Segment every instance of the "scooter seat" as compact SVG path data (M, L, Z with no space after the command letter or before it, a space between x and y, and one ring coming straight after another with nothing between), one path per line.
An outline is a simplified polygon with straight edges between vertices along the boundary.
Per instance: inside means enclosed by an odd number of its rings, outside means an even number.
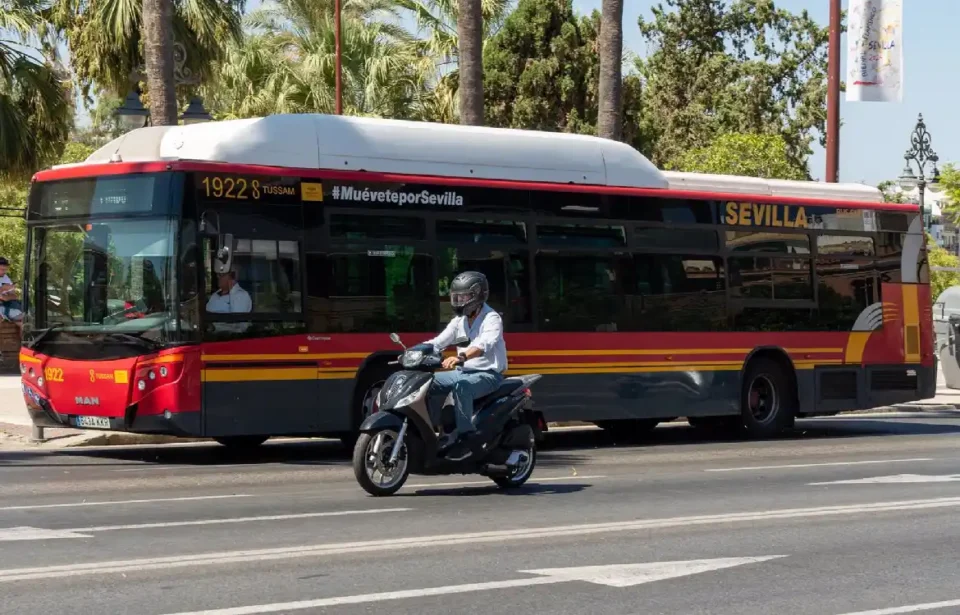
M519 378L505 378L497 390L487 395L481 397L474 400L474 411L476 412L489 402L503 396L509 395L521 387L526 385L525 379Z

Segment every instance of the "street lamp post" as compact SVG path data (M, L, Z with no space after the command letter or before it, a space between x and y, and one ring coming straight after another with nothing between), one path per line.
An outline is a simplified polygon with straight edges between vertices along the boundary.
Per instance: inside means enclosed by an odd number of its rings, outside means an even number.
M940 175L937 165L939 158L931 147L931 136L926 127L921 113L910 139L911 145L904 155L905 167L899 179L900 186L906 190L912 190L915 186L918 191L918 201L924 224L925 229L929 231L932 215L928 211L924 203L925 190L927 186L935 186L939 183ZM932 174L928 181L925 175L925 168L928 162L932 163ZM911 162L917 163L918 171L918 176L913 173Z
M145 73L145 67L141 65L131 72L130 80L133 85L125 100L123 105L115 111L124 129L128 131L146 126L149 120L149 111L142 104L136 84ZM199 80L187 65L187 55L185 45L175 40L174 45L174 78L176 86L191 85L199 84ZM194 96L190 101L187 108L179 118L187 125L208 121L213 119L204 107L200 97Z

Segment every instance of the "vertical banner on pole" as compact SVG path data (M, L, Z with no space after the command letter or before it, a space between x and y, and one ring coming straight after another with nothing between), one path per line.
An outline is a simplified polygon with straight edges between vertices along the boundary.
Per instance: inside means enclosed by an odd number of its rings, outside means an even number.
M902 0L850 0L849 14L846 98L847 102L902 102L903 73Z

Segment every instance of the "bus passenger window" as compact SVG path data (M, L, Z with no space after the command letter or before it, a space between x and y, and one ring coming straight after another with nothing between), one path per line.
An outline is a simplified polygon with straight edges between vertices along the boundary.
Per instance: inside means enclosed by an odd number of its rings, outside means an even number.
M874 260L867 258L822 256L816 260L816 272L818 280L818 291L820 320L834 330L850 330L863 310L879 299L874 271Z
M631 303L636 292L632 264L629 258L619 255L565 255L549 253L541 253L536 256L536 274L539 309L539 331L563 331L608 332L629 329L631 321Z
M509 253L503 251L452 247L440 249L438 253L438 279L437 290L439 302L439 323L444 324L452 318L453 311L449 301L449 285L457 274L467 270L479 271L487 277L490 288L488 304L502 315L507 324L525 324L530 322L529 295L529 280L526 251Z
M375 333L434 332L437 327L433 265L433 257L406 246L382 245L378 249L350 246L332 249L330 254L308 254L308 281L307 318L310 331L318 333Z
M631 330L642 331L705 331L722 330L726 328L726 301L723 263L721 259L710 256L696 256L637 254L635 258L637 293L634 306L634 317Z

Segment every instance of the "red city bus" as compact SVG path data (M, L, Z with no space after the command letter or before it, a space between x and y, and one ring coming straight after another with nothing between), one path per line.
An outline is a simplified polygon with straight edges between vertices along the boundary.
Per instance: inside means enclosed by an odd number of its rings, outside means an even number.
M29 199L24 342L20 356L24 397L35 424L213 438L229 446L254 446L280 435L352 437L363 418L376 409L377 394L397 354L387 335L395 331L409 344L431 337L451 317L446 285L462 269L481 270L491 281L490 303L505 318L510 374L544 373L536 392L537 407L547 421L586 421L617 429L645 429L679 416L697 425L736 426L759 438L790 429L795 418L931 398L935 391L931 303L922 220L916 206L883 203L878 191L866 186L661 172L628 145L586 136L317 115L292 115L133 131L101 148L84 163L38 172Z

